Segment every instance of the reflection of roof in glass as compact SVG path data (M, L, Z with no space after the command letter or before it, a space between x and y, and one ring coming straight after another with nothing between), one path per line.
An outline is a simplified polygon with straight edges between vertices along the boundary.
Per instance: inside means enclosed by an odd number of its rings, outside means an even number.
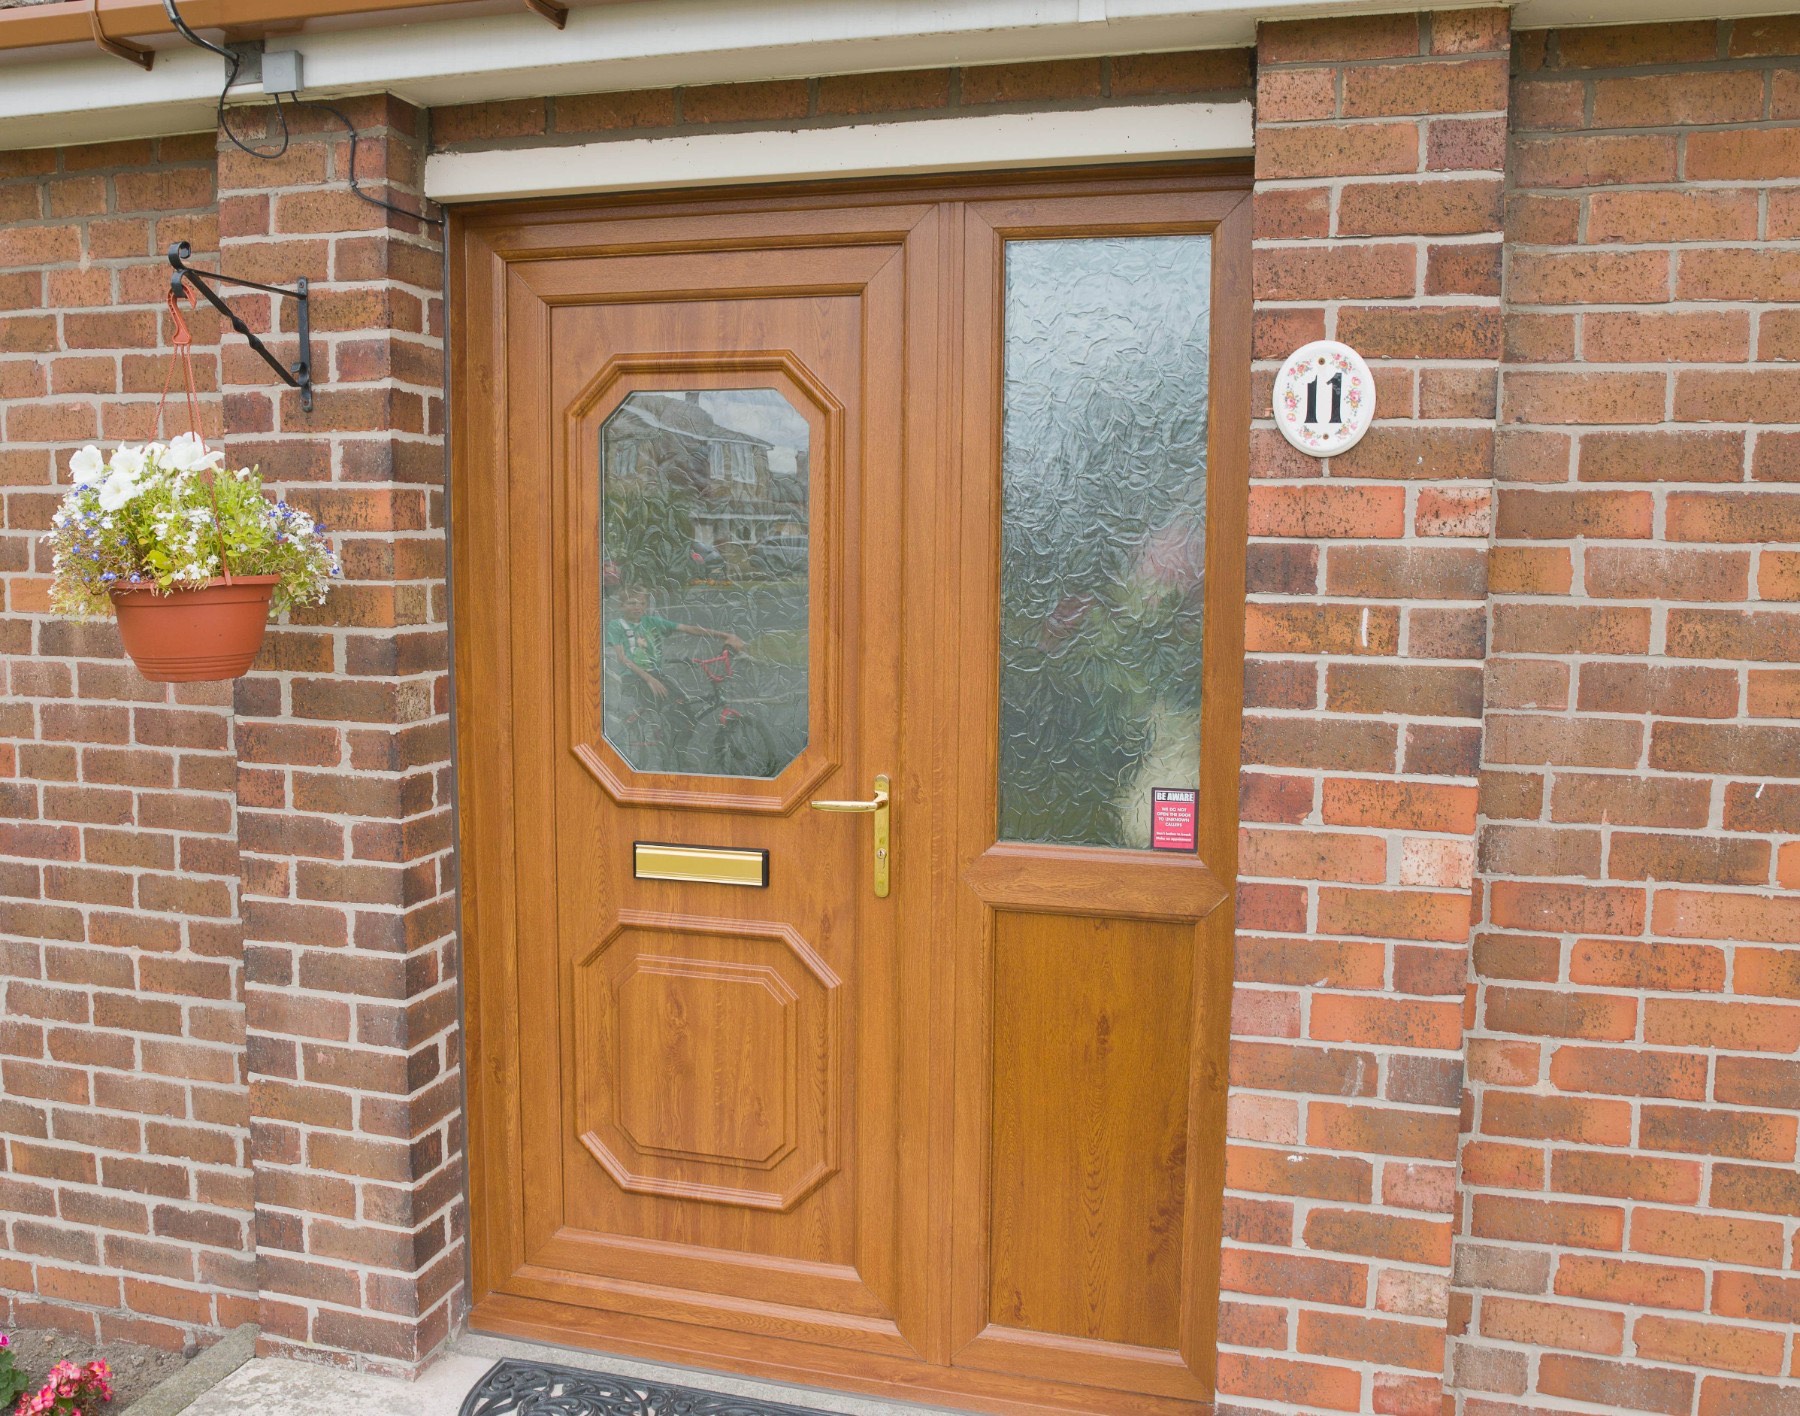
M803 450L810 445L811 431L806 419L786 396L775 388L761 388L704 391L697 395L697 400L719 425L764 439L776 449Z
M643 423L648 429L667 432L687 439L708 442L739 443L769 449L773 444L747 433L726 428L715 420L697 403L677 395L638 392L630 395L608 420L609 425L632 419ZM615 431L628 432L628 426L619 426Z

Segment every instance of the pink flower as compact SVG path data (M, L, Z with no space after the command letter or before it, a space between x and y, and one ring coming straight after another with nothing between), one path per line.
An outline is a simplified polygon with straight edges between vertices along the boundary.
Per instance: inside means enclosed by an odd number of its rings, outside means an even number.
M93 1406L89 1399L96 1396L103 1401L111 1401L110 1368L104 1361L94 1360L82 1367L67 1361L56 1364L47 1375L45 1382L35 1394L20 1398L14 1416L76 1416Z

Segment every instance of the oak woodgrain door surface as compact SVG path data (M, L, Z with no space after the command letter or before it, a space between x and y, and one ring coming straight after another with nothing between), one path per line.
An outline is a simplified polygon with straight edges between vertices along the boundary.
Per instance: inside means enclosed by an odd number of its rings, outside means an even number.
M1238 728L1248 407L1248 178L1239 170L1140 168L1079 175L761 191L459 214L454 291L454 541L476 1327L972 1410L1171 1413L1210 1410L1214 1364ZM891 842L878 856L874 812L813 810L814 801L874 801L877 777L891 778ZM752 883L681 877L684 848L708 848Z

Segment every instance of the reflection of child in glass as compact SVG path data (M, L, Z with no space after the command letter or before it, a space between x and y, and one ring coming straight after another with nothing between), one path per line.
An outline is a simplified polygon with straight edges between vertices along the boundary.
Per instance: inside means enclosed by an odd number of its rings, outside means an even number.
M670 633L676 632L720 641L728 650L742 651L746 645L735 633L688 624L678 623L649 613L650 593L639 586L625 589L620 606L621 614L607 625L604 639L623 667L636 676L657 700L667 700L672 693L679 699L681 693L661 674L663 642Z

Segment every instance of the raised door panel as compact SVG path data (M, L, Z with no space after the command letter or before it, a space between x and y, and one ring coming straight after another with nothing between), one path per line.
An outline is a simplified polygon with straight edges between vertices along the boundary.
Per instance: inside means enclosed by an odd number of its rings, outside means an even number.
M989 1317L1003 1327L1141 1347L1172 1348L1179 1343L1191 988L1191 929L1105 919L1001 912L995 917L993 988L1007 1005L994 1011L993 1112Z
M685 917L669 918L632 911L575 971L576 1126L581 1143L624 1191L788 1211L836 1172L841 1119L834 1105L843 1043L839 1024L841 980L793 929ZM591 1230L609 1222L603 1206L582 1224L579 1212L566 1218Z

